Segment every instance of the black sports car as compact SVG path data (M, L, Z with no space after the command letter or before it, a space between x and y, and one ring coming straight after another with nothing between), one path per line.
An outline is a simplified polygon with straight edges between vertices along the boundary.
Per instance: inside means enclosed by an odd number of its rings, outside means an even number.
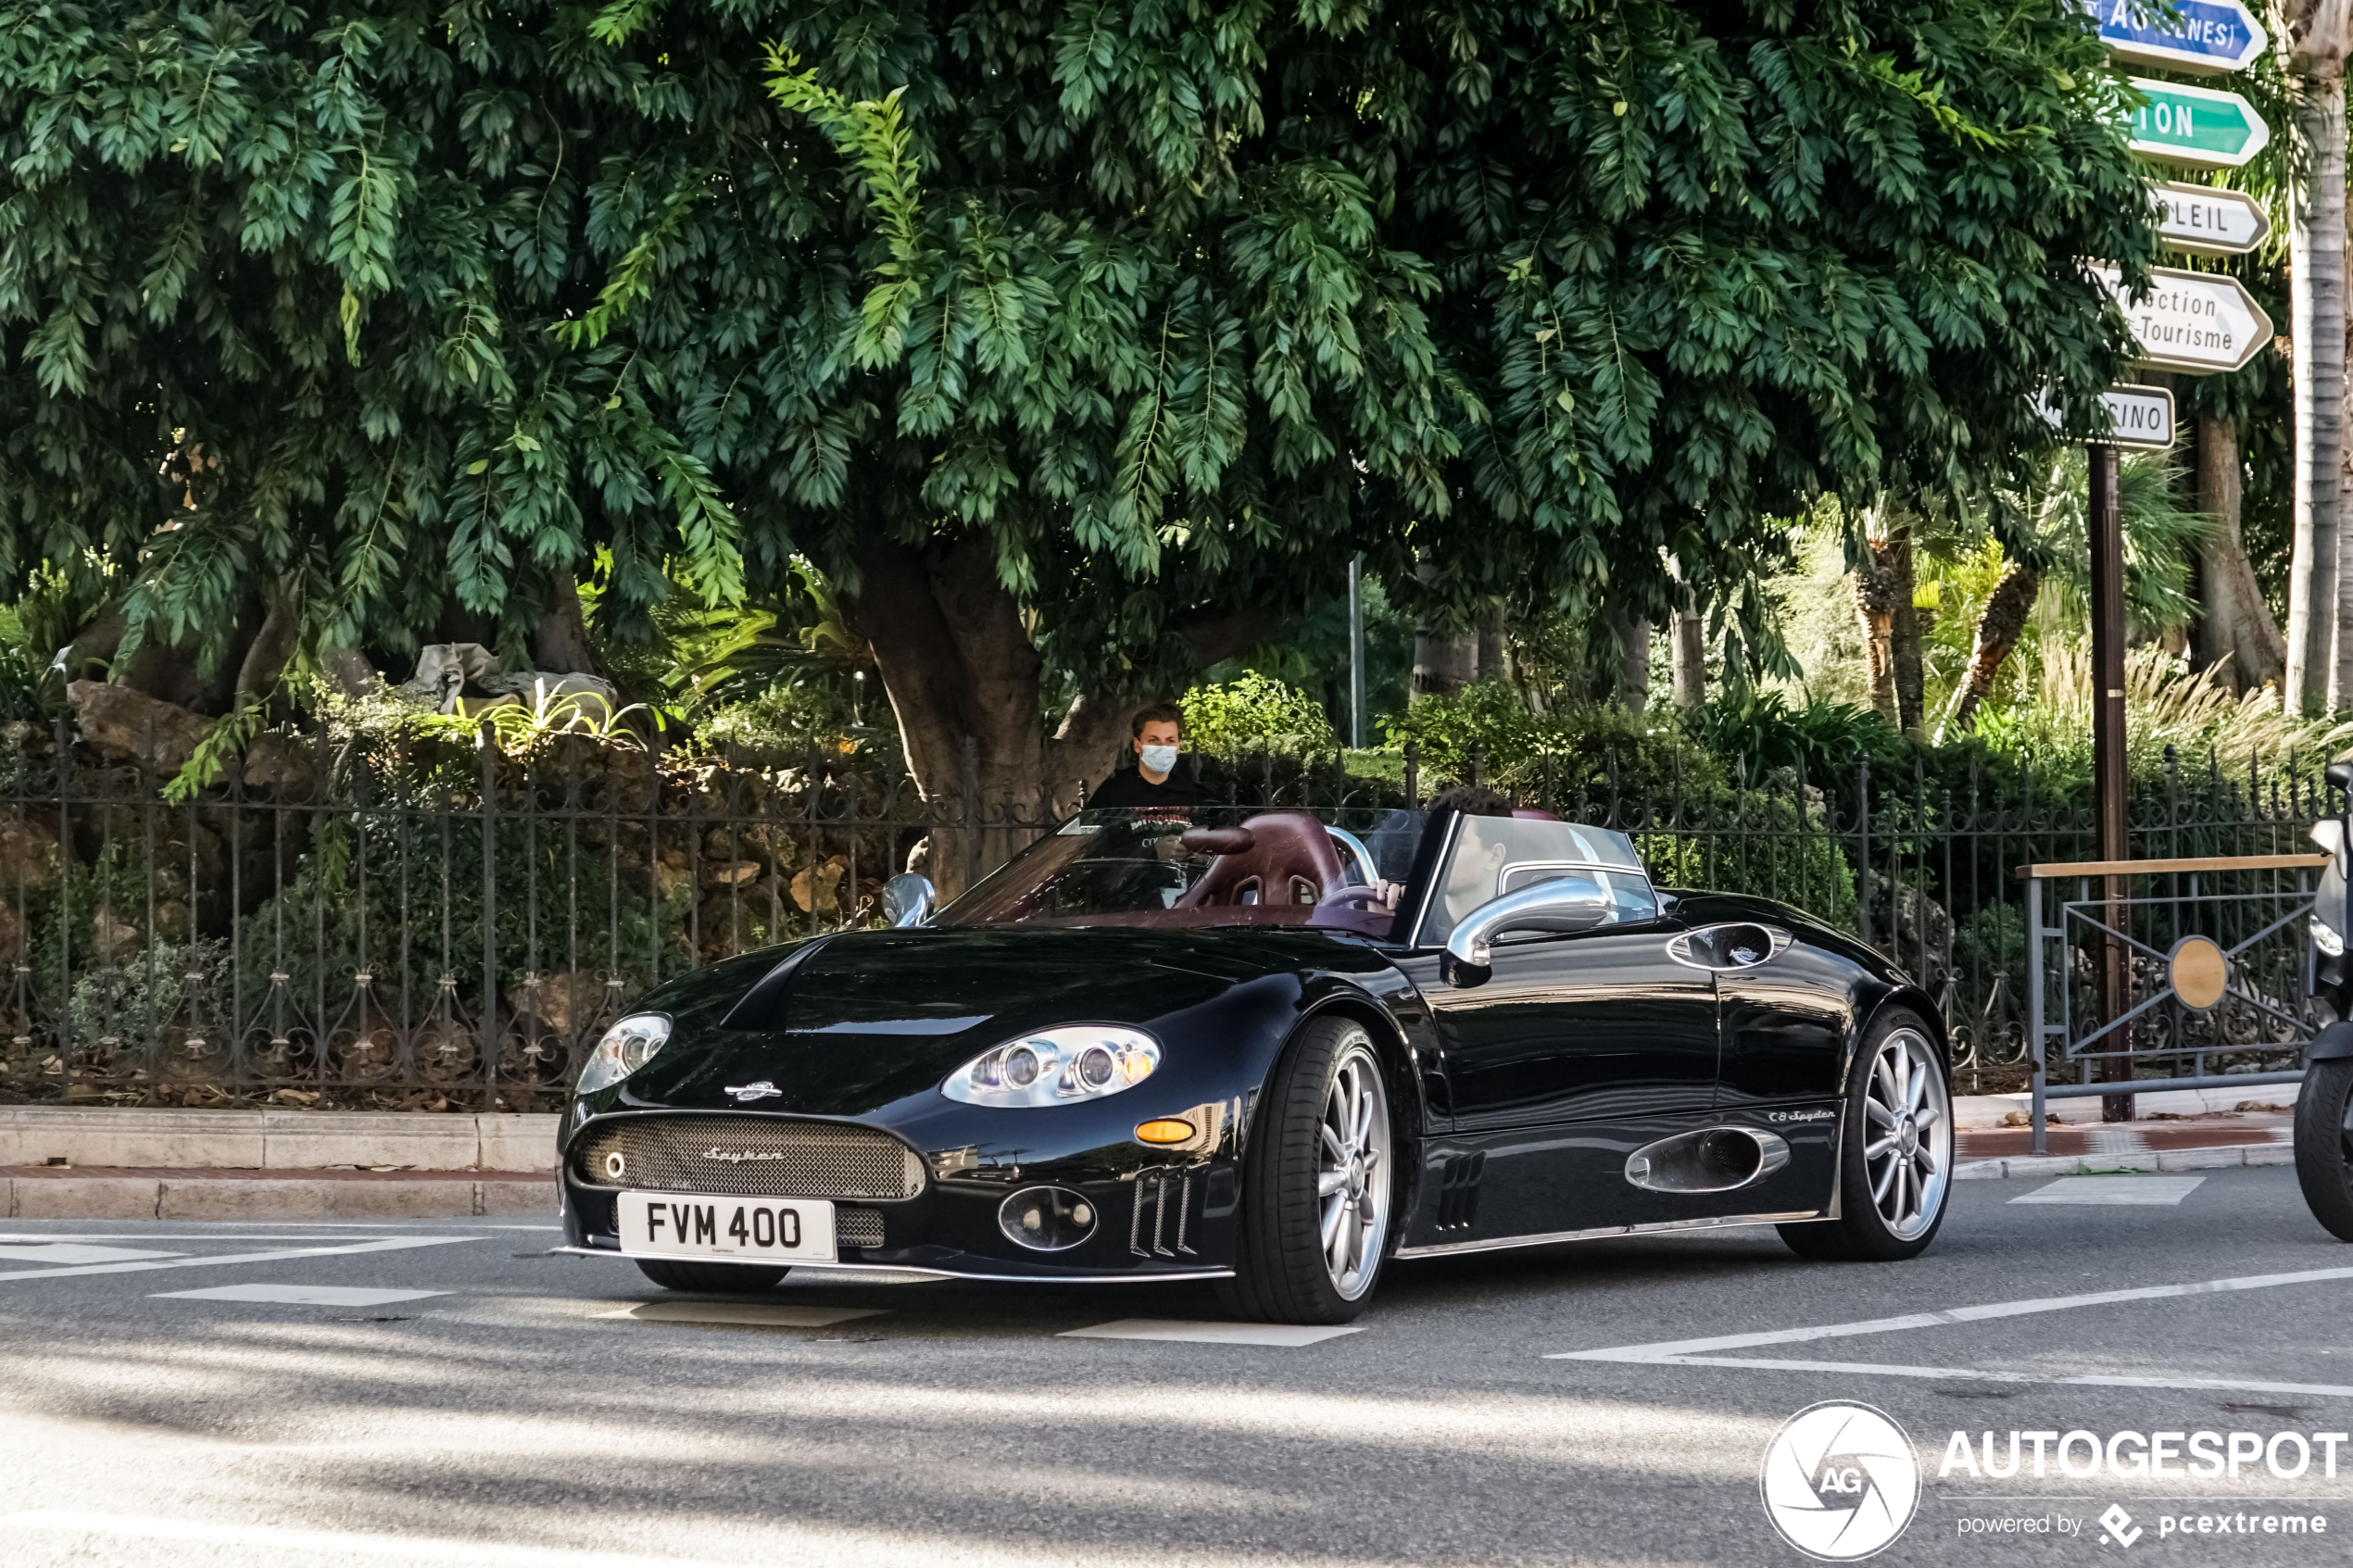
M1944 1039L1927 997L1880 954L1792 909L1759 899L1655 890L1626 836L1529 812L1084 811L935 914L920 877L893 882L895 928L830 935L698 970L660 987L599 1042L562 1125L564 1217L573 1250L632 1260L660 1285L691 1290L765 1290L792 1264L1025 1282L1216 1280L1229 1310L1258 1320L1341 1323L1363 1309L1385 1261L1639 1232L1768 1223L1808 1258L1897 1259L1925 1248L1943 1217L1954 1149Z

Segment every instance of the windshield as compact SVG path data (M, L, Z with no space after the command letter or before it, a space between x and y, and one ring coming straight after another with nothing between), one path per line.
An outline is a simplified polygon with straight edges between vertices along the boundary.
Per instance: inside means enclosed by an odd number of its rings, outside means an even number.
M1232 924L1321 926L1386 938L1393 926L1401 887L1410 873L1428 813L1401 809L1250 809L1205 807L1182 809L1089 809L1036 843L939 912L937 925L1107 924L1176 928Z

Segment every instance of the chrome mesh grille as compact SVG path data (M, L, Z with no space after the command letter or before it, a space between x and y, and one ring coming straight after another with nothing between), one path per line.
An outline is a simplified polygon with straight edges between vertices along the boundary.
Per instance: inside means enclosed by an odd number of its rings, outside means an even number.
M711 1193L728 1196L905 1199L923 1191L925 1170L915 1151L886 1133L851 1125L754 1117L700 1115L632 1117L593 1131L577 1145L573 1155L573 1174L584 1183L605 1187Z
M879 1210L852 1207L843 1207L836 1211L837 1242L839 1246L862 1248L882 1247L885 1240L884 1219Z

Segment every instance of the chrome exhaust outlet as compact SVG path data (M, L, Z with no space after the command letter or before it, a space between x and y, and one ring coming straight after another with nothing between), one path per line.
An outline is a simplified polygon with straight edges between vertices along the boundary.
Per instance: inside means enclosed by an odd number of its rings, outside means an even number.
M1623 1171L1628 1183L1651 1191L1700 1194L1730 1191L1753 1184L1787 1165L1791 1157L1787 1142L1772 1132L1745 1127L1727 1126L1693 1130L1649 1144L1629 1155Z

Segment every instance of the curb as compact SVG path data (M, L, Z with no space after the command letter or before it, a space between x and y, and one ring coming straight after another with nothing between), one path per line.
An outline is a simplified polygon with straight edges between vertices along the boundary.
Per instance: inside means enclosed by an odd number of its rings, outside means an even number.
M315 1172L287 1175L206 1170L0 1170L0 1213L8 1218L81 1220L358 1220L511 1216L552 1218L560 1213L556 1182L536 1173L467 1172Z
M84 1168L307 1172L329 1166L403 1166L433 1172L553 1172L561 1118L557 1113L422 1113L290 1110L180 1110L157 1108L109 1109L24 1106L0 1108L0 1169L38 1165L59 1158Z
M2293 1166L2295 1160L2293 1144L2274 1141L2259 1144L2171 1150L1979 1160L1956 1164L1954 1180L1994 1179L2095 1173L2173 1172L2255 1166Z

